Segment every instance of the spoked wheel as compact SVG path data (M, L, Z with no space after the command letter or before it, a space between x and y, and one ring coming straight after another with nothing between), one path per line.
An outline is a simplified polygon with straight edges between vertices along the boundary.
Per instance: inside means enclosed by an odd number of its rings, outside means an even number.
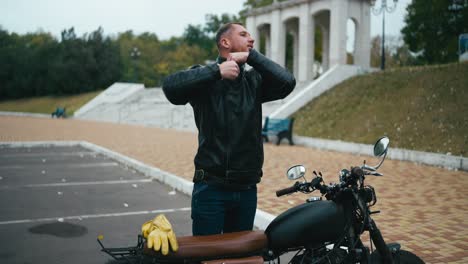
M424 264L424 261L413 253L405 250L400 250L393 256L394 260L394 264ZM373 264L378 264L383 263L380 256L377 251L376 251L371 254L370 259L370 263Z

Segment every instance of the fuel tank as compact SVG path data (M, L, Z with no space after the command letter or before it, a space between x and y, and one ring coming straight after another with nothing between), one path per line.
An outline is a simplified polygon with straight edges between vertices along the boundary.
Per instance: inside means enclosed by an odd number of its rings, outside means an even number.
M265 232L267 236L269 244L269 248L276 250L283 250L290 248L304 246L314 246L328 241L332 242L343 236L346 222L343 208L332 201L317 201L306 203L289 209L278 216L270 223Z

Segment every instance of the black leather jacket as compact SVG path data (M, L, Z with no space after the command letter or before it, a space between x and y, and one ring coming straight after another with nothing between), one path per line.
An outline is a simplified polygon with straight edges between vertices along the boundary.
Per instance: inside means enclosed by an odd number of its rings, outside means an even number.
M193 108L196 125L199 131L198 139L199 145L194 161L196 170L202 169L236 184L246 185L258 183L262 175L262 167L264 159L262 139L261 135L262 125L262 103L284 98L291 93L295 86L295 77L285 69L256 51L252 49L249 54L247 62L253 68L247 71L241 65L241 72L236 80L222 80L218 64L225 60L219 57L217 63L204 66L195 66L187 70L178 72L167 77L163 83L163 91L170 102L177 105L184 105L189 101Z

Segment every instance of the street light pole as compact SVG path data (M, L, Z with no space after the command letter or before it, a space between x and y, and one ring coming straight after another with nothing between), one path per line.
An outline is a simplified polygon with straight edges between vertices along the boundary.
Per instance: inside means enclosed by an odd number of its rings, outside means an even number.
M382 36L381 53L381 70L385 70L385 35L385 12L382 12Z
M396 8L398 0L393 0L393 5L391 6L387 5L387 0L381 0L381 6L376 8L376 0L371 0L372 12L376 15L378 15L382 14L382 39L381 48L382 52L381 57L381 70L385 70L385 14L386 12L390 13L394 11Z
M141 54L141 53L137 47L133 47L133 48L130 53L130 55L133 61L134 73L134 82L137 82L137 68L136 61Z

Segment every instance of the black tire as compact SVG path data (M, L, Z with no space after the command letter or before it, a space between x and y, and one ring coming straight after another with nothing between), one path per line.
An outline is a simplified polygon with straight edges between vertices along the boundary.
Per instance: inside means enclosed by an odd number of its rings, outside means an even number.
M424 261L420 258L411 252L404 250L398 250L400 251L393 256L394 260L394 263L399 264L424 264ZM382 263L381 257L380 256L377 251L374 251L370 256L370 264L378 264Z

